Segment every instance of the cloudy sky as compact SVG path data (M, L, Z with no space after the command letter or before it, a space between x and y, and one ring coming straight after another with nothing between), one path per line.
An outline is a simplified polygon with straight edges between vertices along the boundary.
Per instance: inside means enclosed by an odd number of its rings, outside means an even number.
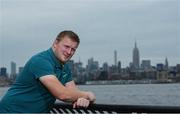
M87 64L87 60L92 57L96 60L100 62L100 66L104 62L108 62L109 66L114 63L113 56L114 50L117 50L118 56L118 60L121 61L123 67L127 66L132 60L132 51L136 40L140 53L140 60L149 59L154 66L157 63L164 63L165 57L167 57L170 65L175 65L180 62L180 0L0 0L0 67L4 66L9 67L11 61L15 61L18 67L23 66L30 57L35 54L50 47L54 39L59 32L63 30L72 30L80 36L81 43L76 53L72 59L76 61L81 60L85 66Z

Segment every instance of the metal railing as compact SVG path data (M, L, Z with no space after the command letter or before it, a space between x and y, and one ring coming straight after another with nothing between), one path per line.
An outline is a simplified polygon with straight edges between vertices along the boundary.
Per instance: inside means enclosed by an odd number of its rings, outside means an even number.
M80 113L89 114L95 114L93 113L102 114L102 113L106 114L111 113L109 114L126 113L176 113L180 112L180 106L155 106L139 105L116 105L100 104L92 104L87 108L77 108L73 109L71 104L61 103L56 103L53 107L51 111L50 112L51 114L56 113L61 113L59 114L65 113L63 114L69 113L67 114L72 114L76 113L76 114Z

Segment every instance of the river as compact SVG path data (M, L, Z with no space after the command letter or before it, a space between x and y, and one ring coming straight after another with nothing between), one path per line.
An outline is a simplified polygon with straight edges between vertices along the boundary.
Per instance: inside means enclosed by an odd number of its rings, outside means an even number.
M132 105L150 105L169 106L180 106L180 83L175 83L177 84L139 84L119 85L81 85L78 87L82 90L88 90L94 92L96 96L96 103L103 104L113 104ZM0 90L0 98L4 95L8 88L9 87L1 87Z

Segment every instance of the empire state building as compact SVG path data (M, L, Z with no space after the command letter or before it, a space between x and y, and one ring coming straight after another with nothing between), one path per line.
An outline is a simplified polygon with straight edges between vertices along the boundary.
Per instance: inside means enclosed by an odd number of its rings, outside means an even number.
M133 60L132 64L135 69L139 69L140 63L140 61L139 50L138 50L136 42L135 41L135 46L133 50Z

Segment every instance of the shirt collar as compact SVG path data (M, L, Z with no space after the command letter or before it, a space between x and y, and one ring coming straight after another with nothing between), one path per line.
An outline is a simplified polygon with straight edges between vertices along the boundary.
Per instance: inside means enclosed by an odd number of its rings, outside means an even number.
M64 68L64 64L59 61L55 55L52 49L53 48L49 48L48 51L49 52L51 57L55 64L55 67L58 68L63 69Z

